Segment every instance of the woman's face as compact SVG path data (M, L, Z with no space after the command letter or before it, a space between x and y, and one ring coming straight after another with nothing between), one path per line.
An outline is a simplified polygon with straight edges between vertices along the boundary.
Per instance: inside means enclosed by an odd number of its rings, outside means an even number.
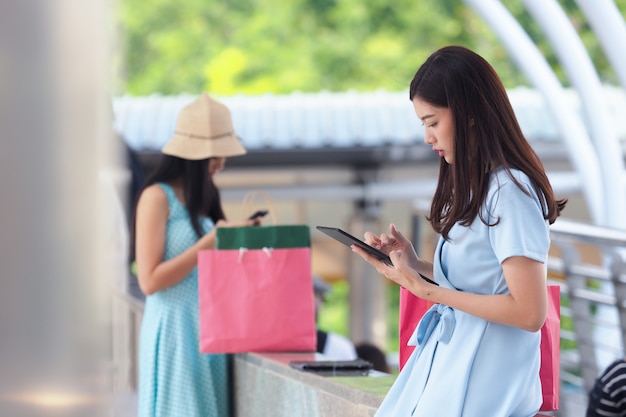
M454 161L454 141L455 129L452 114L449 108L441 107L436 107L416 97L412 100L417 117L422 121L425 128L424 140L426 144L432 145L432 150L438 152L440 157L443 157L448 164L452 165Z
M209 158L209 165L208 169L209 171L209 175L212 179L215 174L223 169L225 164L226 158L222 157L217 157L213 158Z

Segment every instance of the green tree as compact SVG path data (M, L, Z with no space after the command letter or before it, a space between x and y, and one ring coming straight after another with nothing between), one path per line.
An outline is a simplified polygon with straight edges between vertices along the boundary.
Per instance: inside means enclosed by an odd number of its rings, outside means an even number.
M193 93L209 91L219 95L331 91L372 91L378 89L397 91L404 90L418 66L433 50L448 44L465 45L477 51L492 63L508 87L526 83L525 78L512 64L506 51L492 32L478 16L460 0L396 0L254 0L230 0L226 2L208 2L201 0L120 0L119 23L122 35L120 92L137 95ZM596 39L573 0L561 0L562 4L577 28L603 79L612 82L615 78ZM536 24L525 10L521 0L503 0L504 4L518 19L554 66L562 81L567 82L553 52ZM623 14L626 10L626 0L617 0L617 4Z

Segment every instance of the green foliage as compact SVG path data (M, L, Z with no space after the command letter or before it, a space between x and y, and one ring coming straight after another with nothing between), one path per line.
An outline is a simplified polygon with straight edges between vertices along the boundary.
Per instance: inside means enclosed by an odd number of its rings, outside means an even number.
M561 329L569 331L574 332L574 322L572 317L561 315ZM575 349L578 347L576 341L569 340L561 338L560 346L563 351ZM562 295L561 298L561 305L564 307L571 307L571 301L568 296Z
M394 284L390 284L388 287L388 344L387 352L399 352L399 309L400 289L398 285Z
M325 303L319 314L318 323L320 328L327 331L331 331L349 337L349 285L347 281L342 280L332 284L332 290L327 294ZM399 344L398 323L399 301L399 287L393 283L387 286L388 320L388 339L387 352L397 352Z
M473 48L492 63L508 87L526 83L525 79L512 64L505 49L479 16L459 0L390 1L384 0L232 0L226 2L208 2L201 0L120 0L119 25L122 31L122 56L115 59L123 65L120 86L121 92L137 95L193 93L208 91L221 95L248 94L358 90L371 91L378 89L401 91L405 89L417 68L434 49L450 44L459 44ZM615 79L596 39L573 0L561 0L604 79L611 82ZM503 0L505 5L534 39L564 82L566 78L541 30L525 10L521 0ZM626 10L626 0L617 0L616 4L624 14Z
M206 90L220 94L307 91L371 90L381 88L396 90L404 88L418 64L436 47L449 43L463 43L471 35L467 29L476 26L464 24L468 17L467 11L456 1L413 2L406 0L391 3L380 0L365 3L353 0L279 0L245 0L209 3L199 0L156 0L149 2L138 0L122 0L120 18L123 35L124 91L133 94L144 95L157 92L168 94Z
M326 294L326 300L323 306L320 310L318 320L318 327L323 330L337 333L349 337L349 284L345 279L332 284L332 290Z

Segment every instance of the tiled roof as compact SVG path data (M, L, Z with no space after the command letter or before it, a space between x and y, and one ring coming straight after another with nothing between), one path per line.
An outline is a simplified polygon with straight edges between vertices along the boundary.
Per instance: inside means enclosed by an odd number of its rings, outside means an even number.
M380 91L369 93L348 92L344 93L294 93L286 95L273 95L214 97L230 108L236 132L249 150L299 150L329 148L338 150L359 147L369 148L389 145L418 146L423 144L423 130L413 111L407 92L389 92ZM179 110L195 99L196 95L183 94L176 96L153 95L145 97L120 96L114 99L115 126L133 149L143 151L158 151L172 135ZM560 138L542 96L534 90L522 87L509 90L509 95L520 124L529 141L559 142ZM626 96L621 88L607 87L606 96L612 111L616 129L621 139L626 139ZM568 91L574 106L580 111L580 101L574 91Z

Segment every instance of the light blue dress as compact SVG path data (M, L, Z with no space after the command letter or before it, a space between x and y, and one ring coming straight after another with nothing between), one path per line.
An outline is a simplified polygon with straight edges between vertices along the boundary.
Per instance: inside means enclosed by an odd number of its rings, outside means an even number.
M179 283L146 298L140 341L138 411L138 417L221 417L229 415L227 356L202 354L199 349L198 274L196 268ZM186 208L178 201L172 188L165 184L159 184L167 195L169 207L164 260L175 257L197 242L197 237L191 225ZM202 218L201 223L205 233L214 226L210 218Z
M377 412L378 417L434 416L457 417L531 417L537 414L542 402L541 386L539 377L540 357L540 332L531 332L517 328L493 323L444 305L435 305L425 314L408 343L416 347ZM499 225L487 227L478 217L468 228L457 224L450 230L450 241L439 240L434 259L434 278L441 286L479 294L505 294L509 292L502 271L501 262L512 256L522 256L546 263L550 243L548 223L543 217L540 203L525 174L514 170L513 174L531 194L532 198L521 191L504 170L497 170L492 176L484 210L489 223L500 217Z

